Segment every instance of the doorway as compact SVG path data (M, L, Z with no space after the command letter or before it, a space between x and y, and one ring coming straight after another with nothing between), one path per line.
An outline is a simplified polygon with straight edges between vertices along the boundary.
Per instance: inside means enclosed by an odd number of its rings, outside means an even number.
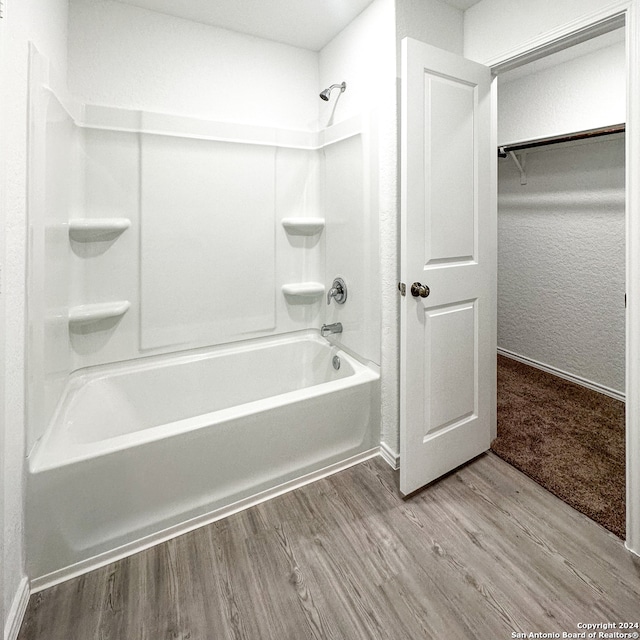
M640 50L636 45L640 25L636 0L620 3L536 37L512 50L484 62L494 75L493 100L497 102L497 75L626 25L626 77L627 89L625 149L625 196L627 309L626 314L626 455L626 547L637 553L640 548L640 465L634 453L640 450L640 334L640 297L636 291L640 276L640 212L640 182L637 164L640 158L640 138L635 126L640 119L640 94L637 90ZM420 128L420 115L425 109L406 108L407 104L417 104L411 98L411 64L403 52L403 141L401 202L403 223L401 280L409 282L421 273L419 263L409 269L404 247L415 234L408 234L407 215L421 201L414 199L413 194L422 192L419 182L414 182L420 177L419 160L424 154L412 140L426 145L429 139L414 135ZM403 324L401 331L400 421L401 477L401 491L406 494L402 487L402 466L413 466L405 454L410 438L429 425L412 415L425 397L431 406L430 389L425 389L426 397L410 393L402 382L410 379L403 353L417 350L414 337ZM404 324L411 319L412 327L422 315L406 314L403 302L401 316ZM493 184L497 185L497 165L489 161ZM495 415L487 423L487 428L495 429ZM430 439L428 431L419 440L426 442ZM427 69L432 62L425 58L423 69ZM497 143L496 135L493 139L494 159ZM491 215L485 220L491 226ZM416 60L418 68L424 62ZM405 290L401 281L401 296ZM490 251L484 258L491 259Z
M494 452L575 508L625 538L625 165L626 75L624 29L618 29L498 75L498 291L498 436L491 445Z

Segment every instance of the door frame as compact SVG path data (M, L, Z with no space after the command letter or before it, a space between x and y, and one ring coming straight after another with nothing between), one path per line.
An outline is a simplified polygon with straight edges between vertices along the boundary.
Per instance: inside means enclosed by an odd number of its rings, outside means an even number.
M619 0L599 11L566 24L526 42L514 49L484 62L494 73L492 92L494 115L492 141L497 147L497 75L501 73L623 26L626 34L626 92L625 173L626 259L626 291L627 295L625 364L626 370L625 392L626 402L626 548L640 556L640 0ZM497 211L497 189L494 198ZM497 174L493 183L497 185Z

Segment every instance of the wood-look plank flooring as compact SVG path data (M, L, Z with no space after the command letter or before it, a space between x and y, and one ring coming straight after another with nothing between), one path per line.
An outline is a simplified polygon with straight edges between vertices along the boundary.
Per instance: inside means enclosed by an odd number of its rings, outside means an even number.
M578 623L640 621L640 559L626 550L618 538L551 494L493 454L486 454L405 501L398 496L397 474L377 458L32 596L18 640L303 640L307 639L492 640L515 637L513 633L579 632Z

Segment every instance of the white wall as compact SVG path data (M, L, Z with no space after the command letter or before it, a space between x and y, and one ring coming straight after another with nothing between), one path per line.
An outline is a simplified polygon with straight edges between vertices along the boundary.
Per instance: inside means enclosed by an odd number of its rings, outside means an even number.
M4 522L5 500L5 421L5 384L6 370L5 347L5 289L4 285L5 277L5 243L0 241L0 325L2 329L0 333L0 477L2 481L2 489L0 489L0 560L4 568L5 548L5 529ZM0 159L0 229L4 235L5 225L6 195L6 158L4 153ZM4 631L7 618L7 609L5 603L5 578L3 568L0 572L0 627L3 637L7 636ZM5 59L5 51L6 31L3 22L0 26L0 61ZM4 136L4 107L0 104L0 135ZM0 80L4 81L6 70L0 62Z
M346 80L348 89L336 100L337 92L333 93L329 102L319 101L321 127L333 122L342 121L354 115L373 110L377 111L386 108L391 98L392 88L390 84L395 68L393 53L395 48L394 33L394 3L390 0L374 0L370 6L365 10L319 52L319 87L323 88Z
M66 63L67 0L22 0L9 5L6 17L2 21L3 56L0 65L3 87L1 129L5 179L4 201L5 213L3 232L5 257L2 291L5 314L2 320L5 345L2 373L5 393L3 422L4 432L4 476L2 480L4 505L4 547L2 577L4 583L3 620L6 624L13 624L6 617L16 611L14 605L24 583L23 512L24 442L25 435L24 376L25 317L26 218L27 166L27 128L26 124L27 102L28 42L33 41L40 50L53 61L60 73L64 74Z
M500 55L510 51L549 31L594 13L611 4L609 0L483 0L464 12L464 56L482 63L486 63Z
M400 62L400 44L403 37L410 37L454 53L462 54L464 41L463 12L439 0L396 0L396 17L398 66Z
M218 120L302 129L315 128L318 114L318 80L317 53L150 11L111 0L70 0L68 81L70 91L82 102L200 117Z
M612 138L599 138L586 144L553 146L527 153L527 185L521 186L519 173L510 159L499 160L498 347L622 393L625 387L625 243L624 136Z
M618 42L558 64L552 64L557 54L498 76L498 143L503 144L591 129L626 122L625 39L617 38ZM611 39L610 34L588 43L595 47L598 40ZM580 45L571 49L581 49L586 45Z

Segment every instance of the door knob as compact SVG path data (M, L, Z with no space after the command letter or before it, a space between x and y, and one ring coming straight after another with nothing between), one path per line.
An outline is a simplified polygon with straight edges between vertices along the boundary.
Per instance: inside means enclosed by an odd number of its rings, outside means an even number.
M414 282L410 288L412 296L425 298L429 296L430 292L429 287L418 282Z

